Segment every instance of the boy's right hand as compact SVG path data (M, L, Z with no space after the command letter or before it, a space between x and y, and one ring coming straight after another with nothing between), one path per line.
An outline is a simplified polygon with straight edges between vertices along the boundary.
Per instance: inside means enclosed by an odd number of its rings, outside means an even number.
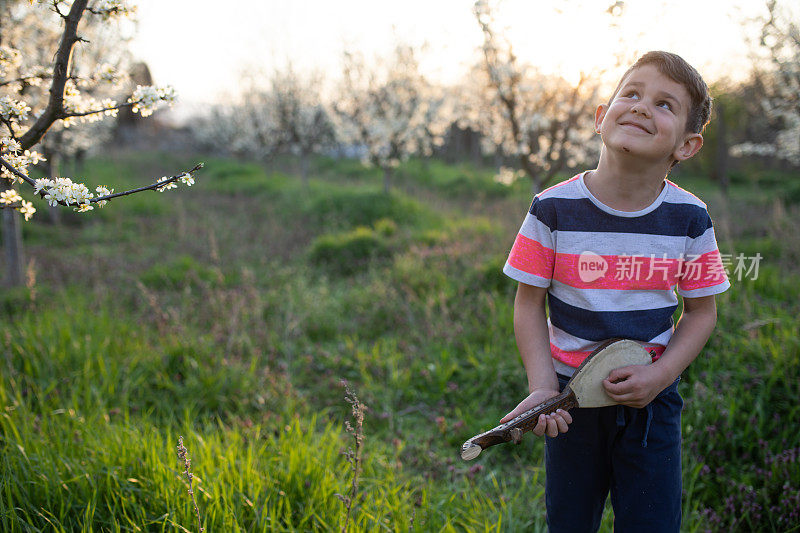
M560 409L555 412L547 415L544 414L540 415L537 424L532 430L535 435L540 436L546 434L551 437L556 437L560 433L566 433L568 430L568 426L572 421L571 415L565 410ZM559 390L545 389L535 389L510 412L501 419L500 424L504 423L533 408L547 400L559 394Z

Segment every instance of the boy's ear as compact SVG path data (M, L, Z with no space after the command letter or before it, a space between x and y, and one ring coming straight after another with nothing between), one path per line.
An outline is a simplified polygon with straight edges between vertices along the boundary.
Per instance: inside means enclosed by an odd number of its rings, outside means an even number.
M694 156L701 148L703 144L703 138L701 134L691 133L685 137L682 144L677 147L672 156L678 161L684 161Z
M596 133L600 133L601 127L602 122L606 113L608 109L608 105L604 104L600 104L597 108L595 114L594 128Z

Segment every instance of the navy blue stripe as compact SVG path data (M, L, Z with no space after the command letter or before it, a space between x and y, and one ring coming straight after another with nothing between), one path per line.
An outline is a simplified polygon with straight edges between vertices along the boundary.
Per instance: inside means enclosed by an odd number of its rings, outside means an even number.
M613 338L623 338L647 342L673 326L672 316L678 305L661 308L643 310L614 312L610 311L591 311L570 305L548 293L548 298L551 323L556 327L572 335L591 341L601 341Z
M571 231L633 233L672 236L687 236L691 238L697 238L713 225L710 217L704 208L693 204L664 202L648 214L637 217L621 217L607 213L599 208L587 198L576 199L550 198L541 199L537 197L533 201L529 212L547 226L552 231Z

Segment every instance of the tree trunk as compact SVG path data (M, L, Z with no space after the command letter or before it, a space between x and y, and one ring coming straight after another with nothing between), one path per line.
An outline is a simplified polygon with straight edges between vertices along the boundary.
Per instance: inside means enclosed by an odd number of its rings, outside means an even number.
M479 168L483 166L483 156L481 142L481 135L480 133L470 129L469 142L469 150L472 157L472 161L475 168Z
M729 150L727 136L727 124L725 118L723 102L715 102L716 118L715 125L717 133L715 156L714 157L714 167L712 171L712 176L718 183L723 193L727 196L729 185L729 177L728 173L729 163Z
M7 208L2 210L2 229L3 245L5 250L6 272L4 285L8 287L15 287L22 286L24 282L24 257L21 227L21 215L14 209ZM5 190L12 188L7 182L2 185Z
M391 182L392 172L391 167L387 167L389 166L383 168L384 172L383 178L384 192L387 194L389 194L391 190Z
M520 154L519 161L522 168L531 179L532 189L532 194L535 195L541 192L543 181L540 170L535 167L530 161L529 157L525 154Z
M45 164L45 175L53 179L60 174L60 157L57 153L51 152L46 152L47 160ZM49 212L50 218L52 223L57 226L60 226L62 221L61 212L61 206L49 206Z
M309 190L309 180L308 176L309 168L309 164L308 160L310 156L306 153L302 153L300 157L301 173L301 177L302 185L304 190Z

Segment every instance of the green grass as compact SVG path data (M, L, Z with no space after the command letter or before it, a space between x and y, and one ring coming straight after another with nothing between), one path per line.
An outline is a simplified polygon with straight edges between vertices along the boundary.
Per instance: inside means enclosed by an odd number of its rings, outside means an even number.
M463 463L456 454L464 440L495 422L525 394L526 385L512 333L514 284L499 272L529 200L527 181L509 189L492 182L492 171L413 160L397 169L394 192L383 194L381 173L352 162L322 158L313 162L308 188L291 172L233 160L209 159L194 188L122 198L93 214L65 212L60 225L51 224L43 211L24 229L37 284L0 294L0 531L195 531L196 519L174 448L181 434L191 456L198 504L206 531L331 531L344 525L345 507L336 495L348 493L352 472L343 452L352 446L342 380L347 380L366 407L364 469L351 523L357 531L545 531L543 442L528 435L522 446L498 448L473 463ZM719 322L711 342L683 376L685 531L797 531L800 526L800 442L796 421L800 419L799 242L794 230L797 208L766 195L748 195L750 181L736 181L727 200L702 180L687 175L677 181L707 200L728 252L763 255L757 280L743 279L718 300ZM87 161L86 171L117 190L190 167L203 158L150 153L112 156ZM612 530L610 507L600 530Z

